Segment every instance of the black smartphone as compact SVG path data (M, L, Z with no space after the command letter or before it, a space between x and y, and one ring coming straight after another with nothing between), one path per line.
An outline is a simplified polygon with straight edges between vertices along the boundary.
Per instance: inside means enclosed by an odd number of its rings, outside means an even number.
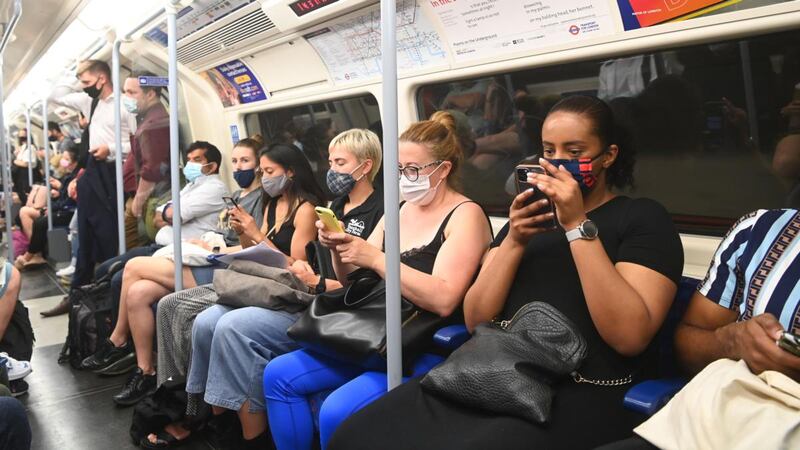
M223 196L222 198L228 209L238 208L238 204L234 198L226 196Z
M524 205L527 206L536 201L549 198L536 186L528 183L527 178L529 173L534 173L544 175L548 174L544 168L539 165L527 164L522 164L515 167L515 175L517 189L517 193L519 194L529 189L533 189L533 194L525 201ZM548 202L548 204L537 211L536 214L543 214L554 211L552 202ZM543 224L544 226L555 227L556 225L555 215L551 222Z

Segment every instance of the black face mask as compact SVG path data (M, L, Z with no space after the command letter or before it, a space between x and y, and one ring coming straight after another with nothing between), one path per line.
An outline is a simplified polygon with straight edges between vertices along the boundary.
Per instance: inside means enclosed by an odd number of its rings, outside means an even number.
M18 138L20 146L21 145L26 145L27 143L27 138L26 136L24 137L20 137Z
M50 135L52 136L48 136L49 143L50 142L54 142L58 141L58 137L54 136Z
M101 92L101 89L97 88L96 83L97 85L97 81L92 85L84 88L83 91L92 98L98 98Z

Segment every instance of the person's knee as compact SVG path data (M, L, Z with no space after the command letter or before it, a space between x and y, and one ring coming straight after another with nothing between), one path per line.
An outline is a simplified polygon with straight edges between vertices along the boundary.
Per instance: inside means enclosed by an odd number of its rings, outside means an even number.
M4 439L11 448L30 448L31 436L31 428L24 408L20 402L13 398L9 397L0 397L0 429L9 434Z
M192 327L192 336L193 346L199 344L210 345L211 340L212 340L219 317L213 307L198 314Z
M290 353L275 358L268 363L264 370L263 379L264 394L267 399L288 402L296 398L298 395L291 382L295 378L292 374L297 373L297 362L295 357Z
M155 299L153 298L152 291L148 285L148 283L139 282L135 282L128 288L126 300L126 307L129 312L143 308L149 308Z

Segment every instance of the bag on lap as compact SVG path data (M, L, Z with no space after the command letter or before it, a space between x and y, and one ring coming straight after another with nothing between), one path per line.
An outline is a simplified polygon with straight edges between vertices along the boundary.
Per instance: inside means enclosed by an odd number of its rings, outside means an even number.
M288 270L262 265L251 261L241 260L233 260L226 270L219 270L215 272L213 281L214 289L218 296L217 303L237 308L242 307L254 306L274 310L282 310L290 312L297 312L307 308L314 298L309 292L308 287Z
M298 321L287 330L288 335L300 345L313 351L374 370L386 370L386 307L385 282L376 272L359 268L348 276L351 282L347 287L319 294ZM440 328L451 323L453 318L444 318L422 309L405 299L401 299L402 340L404 369L410 370L413 359L418 356L431 344L434 333Z
M71 306L68 323L68 335L58 359L59 365L68 362L74 368L79 368L82 360L95 353L99 345L110 336L112 329L112 316L111 279L116 272L122 269L123 265L119 264L112 267L106 275L91 284L72 289L69 295Z

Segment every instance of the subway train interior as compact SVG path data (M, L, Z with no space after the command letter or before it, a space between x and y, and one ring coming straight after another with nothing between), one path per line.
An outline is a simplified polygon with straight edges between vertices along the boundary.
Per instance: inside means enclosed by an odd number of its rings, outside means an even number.
M800 448L800 142L800 0L0 0L0 153L2 157L0 284L0 449L247 448L309 449L536 448L681 449Z

